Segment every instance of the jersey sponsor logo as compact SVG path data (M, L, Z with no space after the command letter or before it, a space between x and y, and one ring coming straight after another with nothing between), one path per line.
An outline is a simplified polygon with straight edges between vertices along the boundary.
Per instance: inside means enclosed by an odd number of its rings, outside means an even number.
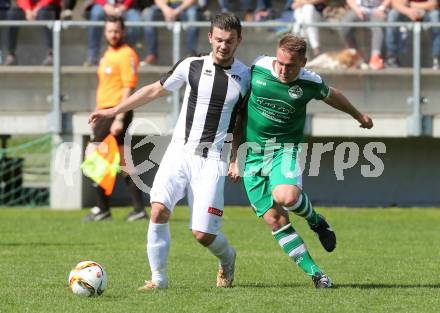
M205 69L204 73L203 74L207 76L212 76L212 70L210 69Z
M291 116L295 111L294 107L293 107L288 103L282 100L260 97L256 97L255 103L257 109L262 115L271 120L282 123L287 122Z
M208 207L208 213L221 217L223 215L223 211L213 207Z
M294 99L298 99L302 97L303 93L303 91L300 86L296 85L294 85L288 89L288 93L290 97Z
M258 85L266 86L266 82L262 81L257 79L256 82L257 86Z
M241 81L241 77L235 74L232 74L231 77L235 80L239 82Z

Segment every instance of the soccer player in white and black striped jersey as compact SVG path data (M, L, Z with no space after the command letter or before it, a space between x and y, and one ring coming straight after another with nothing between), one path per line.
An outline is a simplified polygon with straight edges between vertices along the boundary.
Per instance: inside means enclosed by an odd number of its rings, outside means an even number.
M142 88L119 105L111 109L98 111L91 114L89 119L92 124L102 118L115 116L166 95L186 84L186 88L181 110L171 142L163 158L153 184L150 195L151 201L151 218L148 230L147 251L152 277L140 290L145 290L167 288L168 284L166 267L170 242L169 219L176 203L187 194L191 215L189 227L197 240L219 259L219 270L217 276L217 287L230 287L233 282L236 253L220 230L221 218L223 214L224 200L223 188L228 166L222 152L225 140L229 140L235 120L235 111L249 87L250 73L248 67L233 57L235 51L241 41L241 25L239 20L234 14L222 13L213 17L208 37L213 50L209 55L197 57L188 57L176 64L173 69L158 81Z

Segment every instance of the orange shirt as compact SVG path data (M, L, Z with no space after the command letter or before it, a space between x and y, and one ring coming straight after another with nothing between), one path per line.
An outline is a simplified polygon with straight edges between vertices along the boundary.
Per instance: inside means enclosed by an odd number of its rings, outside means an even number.
M135 88L138 80L138 57L136 53L132 48L125 44L124 45L116 49L109 47L100 61L98 72L98 77L99 81L96 96L96 107L100 109L113 107L119 104L122 97L123 88Z

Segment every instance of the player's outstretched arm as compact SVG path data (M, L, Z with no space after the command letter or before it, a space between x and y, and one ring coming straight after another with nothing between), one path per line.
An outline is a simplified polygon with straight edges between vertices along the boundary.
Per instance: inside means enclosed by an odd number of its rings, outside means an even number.
M102 118L112 118L118 114L126 112L134 109L140 106L151 102L156 99L164 96L168 94L167 90L163 88L159 81L143 87L138 90L133 94L116 106L112 108L100 110L94 112L90 114L89 119L89 123L94 123L98 120Z
M323 100L325 102L329 105L336 109L346 113L350 115L360 123L360 127L370 129L373 127L373 122L371 118L366 114L359 112L351 103L337 88L330 87L330 92L328 97Z

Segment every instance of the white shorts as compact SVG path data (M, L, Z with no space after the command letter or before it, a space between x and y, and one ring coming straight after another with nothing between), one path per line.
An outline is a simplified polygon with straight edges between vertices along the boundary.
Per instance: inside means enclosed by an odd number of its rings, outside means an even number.
M151 203L156 202L161 203L172 212L177 202L187 194L190 211L190 219L189 228L198 231L217 235L220 229L224 206L224 183L227 172L227 163L220 160L201 157L185 151L179 146L175 146L171 144L166 151L154 180L150 195L150 199Z

